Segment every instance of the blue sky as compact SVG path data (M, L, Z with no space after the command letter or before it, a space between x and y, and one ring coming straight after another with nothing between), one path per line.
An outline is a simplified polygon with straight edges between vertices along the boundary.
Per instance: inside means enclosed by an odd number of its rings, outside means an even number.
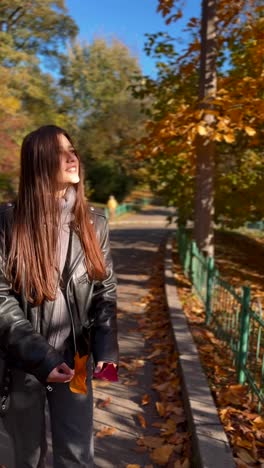
M165 22L160 13L156 13L157 4L157 0L65 0L70 14L74 19L80 30L79 39L91 42L95 36L102 36L108 39L115 37L122 41L129 47L133 54L138 57L143 73L151 76L155 76L155 66L154 62L151 58L147 57L144 51L145 33L152 33L160 31L166 31L176 37L184 35L181 30L185 23L186 19L195 16L200 16L201 0L186 0L184 10L184 19L169 26L165 25Z

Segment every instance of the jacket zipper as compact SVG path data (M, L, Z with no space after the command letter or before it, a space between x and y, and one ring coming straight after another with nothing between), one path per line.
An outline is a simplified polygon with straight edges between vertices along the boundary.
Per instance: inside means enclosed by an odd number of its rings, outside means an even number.
M66 289L66 298L67 306L69 311L71 322L73 334L74 349L76 355L77 352L76 337L75 331L75 327L73 318L72 313L70 306L70 303L68 294L70 281L68 281Z

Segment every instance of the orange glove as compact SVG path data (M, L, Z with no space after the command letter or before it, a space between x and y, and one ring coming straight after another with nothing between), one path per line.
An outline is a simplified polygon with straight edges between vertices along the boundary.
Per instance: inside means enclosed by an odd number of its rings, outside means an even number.
M87 367L88 355L84 355L83 357L80 357L78 352L77 352L74 358L75 365L74 366L75 373L74 376L70 382L69 385L70 390L74 393L87 394L88 389L87 388Z

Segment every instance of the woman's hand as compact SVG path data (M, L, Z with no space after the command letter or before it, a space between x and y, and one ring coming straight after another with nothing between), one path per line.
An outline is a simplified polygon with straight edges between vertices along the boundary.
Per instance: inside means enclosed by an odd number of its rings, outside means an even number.
M74 370L71 369L66 363L62 363L51 371L49 375L48 374L47 382L52 382L63 383L70 382L72 379L74 375Z
M99 361L97 364L96 369L95 367L94 373L100 373L102 369L104 364L107 364L107 362ZM118 365L114 363L110 363L116 368L117 366Z

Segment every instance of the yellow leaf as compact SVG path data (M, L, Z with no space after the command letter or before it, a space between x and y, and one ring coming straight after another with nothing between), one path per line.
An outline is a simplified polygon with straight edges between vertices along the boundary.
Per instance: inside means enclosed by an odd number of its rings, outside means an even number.
M174 446L169 444L168 444L166 445L165 445L155 449L151 454L150 457L155 463L163 465L167 463L174 449Z
M136 368L143 367L145 363L146 362L142 359L136 359L135 361L134 359L134 364Z
M246 438L242 438L238 436L239 437L234 438L234 442L236 446L242 447L246 449L251 450L252 446L252 440L247 440Z
M260 416L259 416L253 420L253 423L254 429L260 430L264 430L264 418Z
M213 136L214 136L214 140L219 141L217 142L221 142L223 138L224 137L220 134L222 133L216 132L215 132Z
M125 466L127 467L125 468L141 468L141 466L137 464L130 464Z
M231 133L224 135L224 139L226 143L233 143L235 140L234 135Z
M199 135L203 136L207 135L208 132L207 131L206 127L205 127L202 125L197 125L197 130Z
M256 133L255 129L251 128L253 127L245 126L245 132L250 136L254 136Z

